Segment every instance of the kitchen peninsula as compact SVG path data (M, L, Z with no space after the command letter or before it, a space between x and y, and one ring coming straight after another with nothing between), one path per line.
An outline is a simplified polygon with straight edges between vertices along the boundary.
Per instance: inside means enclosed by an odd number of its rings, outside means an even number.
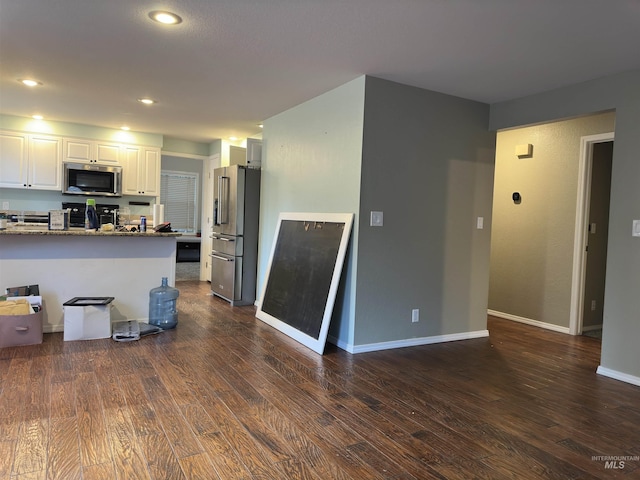
M90 232L82 230L71 230L63 231L11 228L0 232L0 289L16 286L38 284L44 305L44 332L63 331L64 321L63 303L75 297L114 297L111 313L112 321L128 319L148 320L149 290L160 285L162 277L167 277L170 285L175 284L176 239L181 233Z

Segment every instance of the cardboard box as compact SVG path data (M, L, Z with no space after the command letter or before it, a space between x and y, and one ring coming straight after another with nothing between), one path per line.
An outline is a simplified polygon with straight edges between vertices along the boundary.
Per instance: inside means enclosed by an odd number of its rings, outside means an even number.
M0 315L0 348L7 347L38 344L42 343L43 339L43 311L41 310L35 313L24 315Z
M112 332L110 310L113 297L77 297L64 303L64 332L63 337L64 341L79 340L87 340L107 338L111 337Z

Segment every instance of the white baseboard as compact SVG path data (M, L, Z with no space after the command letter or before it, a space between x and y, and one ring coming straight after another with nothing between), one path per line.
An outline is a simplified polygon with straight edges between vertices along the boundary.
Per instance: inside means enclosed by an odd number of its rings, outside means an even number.
M600 366L598 366L596 373L604 376L635 385L640 387L640 377L635 376L627 374Z
M328 340L342 349L353 354L416 346L454 341L465 340L490 336L488 330L475 331L427 337L423 337L376 343L360 345L355 346L347 343L338 341L335 337L329 337Z
M540 321L518 316L493 310L487 310L488 315L489 315L513 321L530 325L566 334L570 334L570 330L569 327L564 327Z

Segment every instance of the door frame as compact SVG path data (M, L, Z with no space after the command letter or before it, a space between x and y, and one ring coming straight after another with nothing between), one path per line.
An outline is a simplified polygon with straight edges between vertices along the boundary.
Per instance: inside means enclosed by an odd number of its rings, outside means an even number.
M585 253L587 242L587 227L589 220L589 206L591 194L592 167L593 161L593 144L614 141L614 132L584 136L580 140L580 151L577 190L576 215L574 239L573 264L569 332L572 336L582 334L583 318L583 307L587 257Z

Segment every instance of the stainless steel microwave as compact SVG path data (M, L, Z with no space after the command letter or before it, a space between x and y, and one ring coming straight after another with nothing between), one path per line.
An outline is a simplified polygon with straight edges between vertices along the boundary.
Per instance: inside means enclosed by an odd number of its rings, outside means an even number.
M63 168L63 194L70 194L92 196L101 196L118 197L122 196L122 167L116 166L92 164L70 163L65 162Z

